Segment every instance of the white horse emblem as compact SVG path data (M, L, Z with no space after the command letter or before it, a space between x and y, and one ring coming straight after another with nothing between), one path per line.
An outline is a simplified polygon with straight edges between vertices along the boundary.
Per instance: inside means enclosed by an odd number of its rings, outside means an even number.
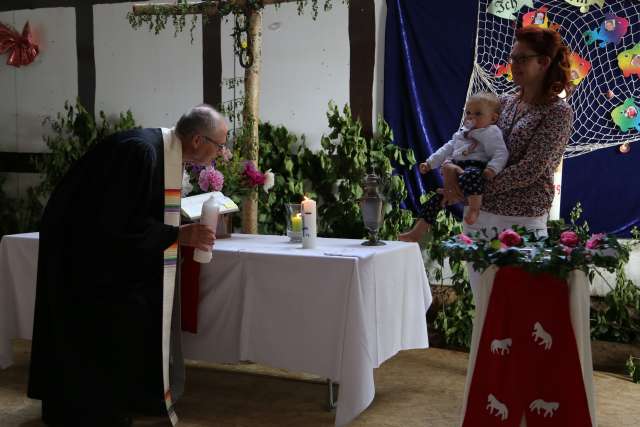
M508 418L508 410L506 405L497 400L493 394L488 394L488 403L486 407L489 411L489 414L492 415L499 416L503 422L505 420ZM496 410L495 415L492 411Z
M535 343L540 345L544 345L545 350L549 350L552 345L552 337L549 333L545 331L540 323L536 322L533 329L532 335ZM538 342L538 340L539 339L542 341Z
M532 413L535 411L539 416L541 410L544 410L543 418L552 417L556 414L553 413L559 408L559 402L547 402L541 399L536 399L528 406Z
M510 350L510 346L512 345L512 339L510 338L506 338L501 340L494 339L491 344L491 351L493 354L497 354L499 352L500 355L509 354Z

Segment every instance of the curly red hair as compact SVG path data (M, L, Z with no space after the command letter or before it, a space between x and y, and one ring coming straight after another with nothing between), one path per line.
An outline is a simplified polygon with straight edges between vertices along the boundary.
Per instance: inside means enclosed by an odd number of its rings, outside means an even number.
M524 43L536 53L550 58L551 62L547 70L543 81L541 101L546 102L552 101L564 90L568 97L574 87L570 82L571 78L569 57L570 51L558 33L553 30L532 26L527 26L517 30L515 35L517 42Z

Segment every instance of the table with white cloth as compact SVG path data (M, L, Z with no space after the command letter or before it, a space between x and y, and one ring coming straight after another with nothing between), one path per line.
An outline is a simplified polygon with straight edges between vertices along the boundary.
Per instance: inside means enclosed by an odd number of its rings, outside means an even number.
M335 425L342 426L350 422L372 402L375 393L373 370L400 350L428 347L425 313L431 304L431 294L418 244L391 241L380 247L363 247L360 240L320 238L316 249L302 249L300 244L289 243L285 236L237 235L216 241L212 262L201 266L197 334L182 333L185 358L215 362L231 362L247 360L289 370L306 372L326 377L340 384ZM11 338L31 339L37 265L38 233L5 236L0 243L0 367L12 364Z

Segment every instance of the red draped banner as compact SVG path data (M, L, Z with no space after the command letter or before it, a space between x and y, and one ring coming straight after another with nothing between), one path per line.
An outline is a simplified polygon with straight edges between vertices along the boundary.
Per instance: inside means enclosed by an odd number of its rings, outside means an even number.
M548 274L532 275L517 267L502 267L496 274L477 353L475 366L470 386L463 427L475 427L504 426L519 427L524 413L528 427L541 427L592 426L576 342L570 318L568 284L564 281Z

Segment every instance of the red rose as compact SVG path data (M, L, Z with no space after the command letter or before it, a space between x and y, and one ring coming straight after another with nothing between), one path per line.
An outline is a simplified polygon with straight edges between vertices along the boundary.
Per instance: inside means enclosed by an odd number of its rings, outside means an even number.
M560 242L564 245L570 247L574 247L578 245L580 241L578 236L575 232L571 231L565 231L561 233L560 238Z
M517 246L522 242L522 238L516 231L509 229L503 231L499 234L498 238L502 243L508 247Z

